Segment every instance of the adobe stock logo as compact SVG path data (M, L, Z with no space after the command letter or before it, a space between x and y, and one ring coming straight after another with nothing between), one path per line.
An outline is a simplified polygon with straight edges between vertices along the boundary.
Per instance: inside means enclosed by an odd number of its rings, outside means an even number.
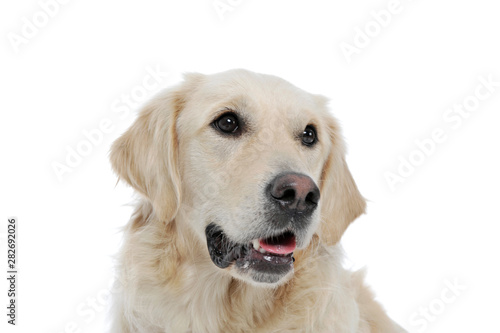
M121 293L126 286L125 283L118 279L112 278L109 282L107 287L103 288L88 296L78 304L74 310L73 318L69 319L66 323L61 323L61 327L56 330L52 330L52 332L63 333L81 333L90 331L90 325L94 323L99 317L103 317L109 309L112 302L112 297Z
M470 118L473 113L478 110L481 102L490 98L497 90L500 85L500 81L494 81L492 73L487 76L478 76L479 83L471 94L467 96L460 102L454 104L443 112L442 119L445 126L440 126L433 129L429 137L420 138L414 141L415 148L405 155L399 155L396 169L393 171L388 171L384 173L384 177L391 191L395 191L397 185L403 183L411 176L415 173L417 168L425 163L438 149L439 145L446 141L449 137L449 132L458 130L466 119Z
M404 7L400 0L389 0L385 9L373 10L370 13L370 20L366 22L362 28L358 26L354 26L354 35L352 38L352 42L348 42L342 41L339 45L343 55L347 62L347 63L351 63L354 55L358 55L371 44L372 40L379 36L384 29L386 29L392 23L395 16L400 14L404 9Z
M62 5L68 4L69 0L40 0L38 3L40 9L32 14L30 18L24 16L21 18L22 24L20 29L20 33L8 32L7 37L16 54L18 53L21 45L26 44L38 35L41 29L47 26L51 19L57 16Z
M446 280L444 281L445 287L440 293L439 296L433 299L425 306L420 306L417 311L411 314L409 320L410 325L417 328L420 333L424 332L428 328L429 324L434 322L438 319L440 315L444 314L450 305L455 302L462 293L467 289L465 285L461 285L455 277L453 282Z
M227 12L231 12L235 10L243 1L244 0L217 0L213 1L212 5L214 9L218 15L220 20L223 21Z
M104 142L106 135L111 133L116 129L115 125L129 117L133 114L132 110L137 108L155 92L159 90L167 78L171 76L170 72L162 71L157 64L156 69L149 66L145 68L146 74L143 78L140 84L134 85L128 94L122 94L112 102L110 107L112 114L101 119L95 128L87 129L82 129L82 137L74 146L68 145L65 146L66 154L65 159L52 161L51 166L58 180L62 182L66 175L71 173L79 166L83 163L84 158L90 156L95 148L99 146Z

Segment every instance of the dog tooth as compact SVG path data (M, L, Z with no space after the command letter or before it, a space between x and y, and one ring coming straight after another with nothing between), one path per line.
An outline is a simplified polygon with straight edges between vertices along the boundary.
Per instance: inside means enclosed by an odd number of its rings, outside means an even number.
M266 251L262 248L259 249L260 253L266 253Z
M258 239L254 239L253 242L252 240L253 246L255 250L259 250L260 246L260 243Z

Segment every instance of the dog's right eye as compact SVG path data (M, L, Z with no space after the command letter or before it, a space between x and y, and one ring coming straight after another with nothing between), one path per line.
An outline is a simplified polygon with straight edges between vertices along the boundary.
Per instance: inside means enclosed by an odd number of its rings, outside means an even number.
M221 132L227 134L238 134L240 130L240 127L238 119L235 113L226 113L221 116L213 122L214 127Z

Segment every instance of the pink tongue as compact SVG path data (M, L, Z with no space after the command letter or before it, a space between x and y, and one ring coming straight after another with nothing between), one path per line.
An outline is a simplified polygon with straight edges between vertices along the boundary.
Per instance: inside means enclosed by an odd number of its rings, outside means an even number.
M280 254L287 254L292 253L295 249L296 245L296 241L294 236L285 239L278 244L271 244L266 242L266 240L260 239L259 242L261 247L266 251L271 253Z

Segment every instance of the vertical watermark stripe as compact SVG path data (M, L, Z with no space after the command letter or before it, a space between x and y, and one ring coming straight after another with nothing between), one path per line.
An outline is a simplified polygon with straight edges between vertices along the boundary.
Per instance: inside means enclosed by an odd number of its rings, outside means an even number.
M6 259L7 268L6 272L8 284L7 285L8 290L7 291L7 323L15 326L17 322L18 308L17 298L18 292L18 221L17 217L9 217L7 220L7 261Z

